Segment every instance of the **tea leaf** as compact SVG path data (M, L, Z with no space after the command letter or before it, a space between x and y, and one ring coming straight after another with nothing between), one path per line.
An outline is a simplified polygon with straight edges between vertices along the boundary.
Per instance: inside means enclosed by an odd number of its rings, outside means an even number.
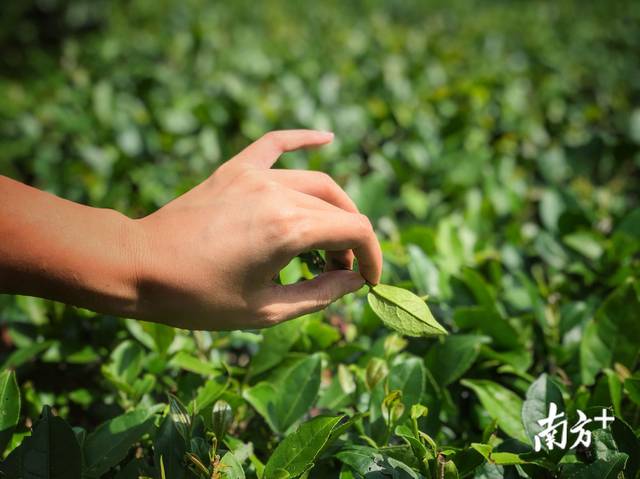
M462 380L461 384L470 388L476 393L484 409L491 417L495 419L499 427L510 436L525 443L530 443L521 420L521 414L523 402L522 399L510 390L490 380Z
M11 437L12 437L13 431L18 422L20 414L21 402L20 392L17 384L15 371L3 371L0 375L0 457Z
M417 296L409 291L402 288L381 284L371 287L367 298L372 309L378 315L385 325L405 335L416 337L448 334L446 330L435 320L425 302Z
M296 431L289 435L280 443L267 463L264 472L263 479L275 479L277 469L286 470L290 477L296 477L308 469L314 462L321 450L326 447L332 433L344 416L329 417L319 416L300 425Z
M112 467L120 462L127 454L132 445L139 440L143 435L149 431L153 423L152 419L155 410L144 410L140 409L123 414L103 423L94 431L87 436L84 445L85 467L85 474L90 477L100 477Z
M81 450L71 427L61 418L53 415L49 407L45 406L41 416L34 426L31 436L25 438L19 447L12 451L5 461L0 464L0 476L30 479L40 478L57 479L80 479L82 462Z

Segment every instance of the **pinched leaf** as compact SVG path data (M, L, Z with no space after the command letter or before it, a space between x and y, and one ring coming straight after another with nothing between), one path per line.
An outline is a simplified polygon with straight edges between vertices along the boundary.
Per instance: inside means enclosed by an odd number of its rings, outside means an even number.
M318 416L300 425L296 431L288 436L280 443L267 463L263 475L263 479L273 479L278 476L276 470L285 470L292 477L297 477L310 468L319 454L331 438L335 439L332 434L344 416L329 417L325 416Z
M510 390L490 380L462 380L461 384L470 388L476 393L484 409L497 423L500 428L508 435L525 443L529 442L521 420L521 414L523 402L522 399Z
M408 336L418 337L423 336L430 336L447 334L446 330L436 321L425 302L419 297L407 290L400 288L383 284L379 284L371 287L368 296L368 302L373 310L386 326Z
M15 371L4 371L0 376L0 457L10 439L11 439L13 431L19 420L21 401L19 388L16 379Z

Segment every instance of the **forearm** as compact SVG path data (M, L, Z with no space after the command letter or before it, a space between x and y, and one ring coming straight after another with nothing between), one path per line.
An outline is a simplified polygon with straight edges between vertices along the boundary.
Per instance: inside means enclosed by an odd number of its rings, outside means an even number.
M93 208L71 202L0 176L0 293L23 294L53 299L107 313L127 316L135 311L137 302L137 260L139 247L136 222L112 210Z

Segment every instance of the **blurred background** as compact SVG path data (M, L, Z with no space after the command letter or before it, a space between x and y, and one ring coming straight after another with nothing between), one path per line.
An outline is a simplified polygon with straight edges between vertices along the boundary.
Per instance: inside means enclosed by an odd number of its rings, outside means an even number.
M640 274L640 1L427 1L223 2L150 0L106 1L4 1L0 21L0 173L75 201L116 209L136 217L146 215L206 178L217 166L267 131L284 128L313 128L334 130L337 140L324 149L284 155L278 167L315 169L330 173L373 221L385 252L384 280L429 295L434 314L453 332L486 328L454 315L459 308L493 302L511 329L482 352L492 364L480 374L496 374L490 367L504 366L517 373L515 389L526 390L530 375L551 370L573 386L594 384L600 371L617 361L634 371L633 341L618 357L590 357L587 353L607 339L584 335L604 297ZM98 373L117 344L141 333L130 323L37 299L0 297L4 365L18 368L28 413L36 417L43 403L52 403L75 424L91 427L123 406L116 387ZM322 349L336 340L371 345L384 331L361 300L346 300L325 314L342 336L307 347ZM253 334L237 332L195 335L208 354L243 368L256 348ZM158 398L165 388L195 388L194 378L168 374L163 385L155 385ZM195 344L191 335L179 332L173 350ZM286 273L293 281L305 273L302 264L294 264ZM426 354L424 343L409 343L410 352Z

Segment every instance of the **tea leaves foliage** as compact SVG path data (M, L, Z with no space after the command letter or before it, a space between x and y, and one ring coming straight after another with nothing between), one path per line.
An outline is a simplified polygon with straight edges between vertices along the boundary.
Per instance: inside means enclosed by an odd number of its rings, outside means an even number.
M384 252L383 284L345 297L325 310L260 331L194 332L98 314L41 299L0 296L0 477L131 478L500 478L636 478L640 469L640 122L639 3L628 0L605 2L481 2L474 0L316 2L103 1L5 2L0 24L0 173L73 200L142 217L193 187L252 140L273 129L302 127L334 130L336 139L329 147L283 155L277 167L329 172L371 220ZM582 410L592 419L604 410L616 420L604 429L590 422L591 444L558 449L534 451L535 438L552 402L572 427ZM279 274L281 283L309 280L321 267L321 256L311 251L296 258Z

